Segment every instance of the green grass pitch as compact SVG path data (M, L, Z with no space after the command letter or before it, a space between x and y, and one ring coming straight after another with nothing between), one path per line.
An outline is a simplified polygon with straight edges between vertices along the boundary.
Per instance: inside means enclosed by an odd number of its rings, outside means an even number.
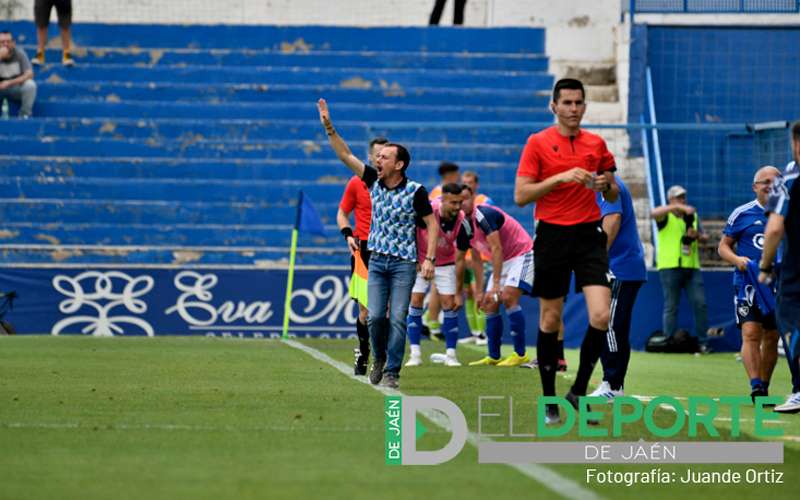
M334 498L420 498L453 499L490 498L502 495L523 498L557 498L553 484L545 485L506 465L478 465L476 448L468 444L453 461L434 467L387 466L384 462L383 394L281 341L189 338L0 337L0 499L55 498L96 499L254 498L277 499ZM513 396L515 432L534 432L534 398L541 393L537 372L515 368L479 367L446 368L429 364L401 372L401 392L411 395L438 395L454 401L465 413L470 430L476 431L478 395ZM784 465L658 465L665 470L771 469L784 472L784 485L598 485L585 482L587 465L547 465L546 469L579 486L585 492L604 498L797 498L796 477L800 465L800 415L775 415L772 425L784 430ZM748 386L744 370L731 353L696 356L633 353L625 394L635 395L717 396L746 394ZM303 340L305 344L349 365L352 361L353 341ZM418 448L438 448L449 440L449 434L428 423L429 432L419 439ZM770 391L784 397L790 388L785 360L780 359ZM577 366L577 351L568 351L569 373L558 378L558 394L565 393ZM623 439L657 441L640 426L629 428ZM482 348L459 346L462 363L483 357ZM753 411L747 408L743 415L744 440L753 439ZM655 465L590 466L618 471L645 471ZM731 425L723 413L717 424L725 438ZM423 344L424 355L443 347L429 342ZM659 411L658 419L671 419L668 411ZM599 369L594 373L593 384L600 379ZM574 432L563 439L578 439Z

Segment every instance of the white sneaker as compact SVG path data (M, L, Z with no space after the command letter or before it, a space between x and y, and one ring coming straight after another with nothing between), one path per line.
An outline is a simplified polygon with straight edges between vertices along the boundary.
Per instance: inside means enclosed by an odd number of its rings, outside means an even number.
M471 335L470 336L459 338L457 342L460 344L464 344L475 343L476 339L476 337Z
M481 332L481 334L475 336L475 344L479 346L483 346L488 344L488 340L485 334Z
M461 364L455 356L447 356L447 354L444 361L444 365L448 367L458 367L462 366Z
M432 353L430 356L430 361L435 364L441 364L445 363L447 357L446 354L440 353Z
M589 396L594 397L605 397L610 404L616 397L625 395L623 389L617 390L612 390L609 383L607 381L603 381Z
M414 355L412 354L409 359L405 364L404 366L409 367L419 366L423 364L422 360L421 355Z
M780 413L796 413L800 412L800 391L789 395L784 403L774 408L774 411Z

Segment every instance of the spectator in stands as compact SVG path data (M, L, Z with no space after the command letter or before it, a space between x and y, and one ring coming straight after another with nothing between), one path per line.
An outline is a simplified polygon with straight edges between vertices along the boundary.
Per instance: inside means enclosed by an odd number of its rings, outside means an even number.
M675 334L677 327L677 315L681 291L685 289L694 313L695 335L700 345L701 352L709 352L707 336L707 308L704 293L704 287L699 258L698 241L707 241L708 237L703 233L699 223L699 218L696 208L687 204L687 190L681 186L675 185L668 189L669 204L655 208L650 214L656 222L658 230L657 241L657 266L662 286L664 303L663 318L663 334L671 338Z
M37 86L33 79L33 73L30 61L25 53L20 49L16 47L12 34L8 31L1 31L0 36L0 101L7 99L20 102L19 116L24 119L31 118L37 91Z
M45 50L48 39L48 33L49 21L52 10L55 6L57 13L63 52L62 57L62 64L66 66L72 66L75 64L71 54L71 44L72 4L71 0L35 0L34 5L34 17L37 30L37 42L38 44L36 56L33 60L33 64L42 66L45 62Z
M435 4L430 16L429 25L438 25L445 5L448 0L436 0ZM455 0L453 20L453 25L463 25L465 4L467 0Z

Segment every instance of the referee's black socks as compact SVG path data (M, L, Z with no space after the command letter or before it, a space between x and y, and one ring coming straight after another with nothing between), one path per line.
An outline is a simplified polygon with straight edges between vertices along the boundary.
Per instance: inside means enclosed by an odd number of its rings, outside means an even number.
M370 353L370 340L368 328L366 323L361 323L357 318L356 324L356 328L357 334L359 341L359 348L361 355L368 358Z
M538 366L542 384L543 394L546 396L555 396L555 379L558 366L558 332L547 333L539 329L537 341L537 352Z
M582 343L580 353L580 362L575 381L571 389L572 393L579 396L586 396L587 387L594 368L602 353L606 336L606 330L600 330L589 325Z

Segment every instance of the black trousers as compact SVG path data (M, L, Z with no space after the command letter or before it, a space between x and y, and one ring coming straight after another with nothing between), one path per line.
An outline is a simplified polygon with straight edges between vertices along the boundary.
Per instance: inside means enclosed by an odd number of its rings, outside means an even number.
M436 0L433 10L431 13L429 21L429 25L438 25L440 21L443 10L447 0ZM455 4L453 22L454 25L463 25L465 4L467 0L455 0Z
M612 285L612 292L611 313L606 341L601 357L604 375L603 380L608 381L613 390L623 387L630 357L631 349L629 340L630 326L634 304L640 288L644 282L638 281L627 281L613 280Z

